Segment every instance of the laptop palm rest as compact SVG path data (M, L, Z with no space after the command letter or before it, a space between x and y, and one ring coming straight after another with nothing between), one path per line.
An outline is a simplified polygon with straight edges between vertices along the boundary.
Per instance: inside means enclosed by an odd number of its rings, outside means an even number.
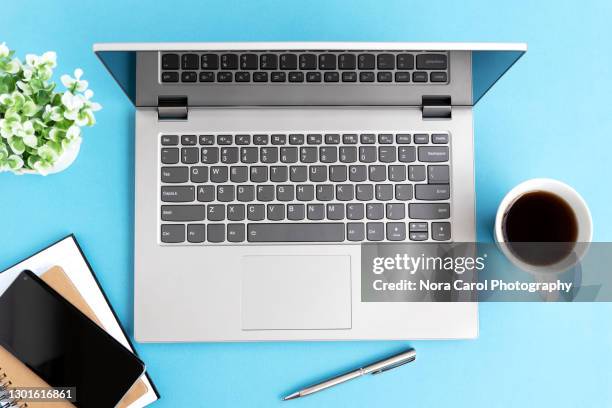
M351 279L350 256L303 256L299 255L279 256L243 256L242 261L241 296L242 330L268 330L351 329Z

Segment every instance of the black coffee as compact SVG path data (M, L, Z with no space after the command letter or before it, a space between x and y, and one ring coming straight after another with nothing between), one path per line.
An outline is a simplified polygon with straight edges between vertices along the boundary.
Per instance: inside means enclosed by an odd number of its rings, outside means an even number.
M535 265L548 265L553 264L563 259L572 252L578 233L578 224L576 216L569 204L562 198L552 193L541 191L537 191L524 194L513 203L505 214L502 226L504 238L515 255L528 263Z

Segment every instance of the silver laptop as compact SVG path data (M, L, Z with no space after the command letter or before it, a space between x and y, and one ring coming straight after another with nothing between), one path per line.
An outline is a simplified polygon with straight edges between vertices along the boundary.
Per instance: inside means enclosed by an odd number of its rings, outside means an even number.
M525 44L379 43L141 43L135 44L96 44L93 49L136 107L135 132L135 339L148 342L201 341L306 340L470 338L478 335L477 303L440 303L364 302L361 298L360 247L365 242L475 241L473 106L526 50Z

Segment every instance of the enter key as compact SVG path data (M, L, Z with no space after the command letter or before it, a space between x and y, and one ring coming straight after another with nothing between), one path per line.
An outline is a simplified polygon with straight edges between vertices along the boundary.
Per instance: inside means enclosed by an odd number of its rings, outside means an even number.
M415 187L415 198L421 200L446 200L450 198L450 186L447 184L439 184L435 185L429 184L416 184Z

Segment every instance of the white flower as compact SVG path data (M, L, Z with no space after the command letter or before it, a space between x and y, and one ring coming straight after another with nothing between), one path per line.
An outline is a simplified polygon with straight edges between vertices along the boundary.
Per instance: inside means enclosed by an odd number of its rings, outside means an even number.
M83 92L87 89L88 85L88 81L80 79L83 74L82 69L76 69L74 72L74 79L68 75L62 75L60 79L64 86L73 92Z
M16 58L12 59L7 65L5 69L7 73L11 74L15 74L18 73L21 68L21 64L19 60Z
M27 121L23 123L21 133L18 135L21 136L25 145L31 147L36 147L37 143L37 139L33 125L31 121Z
M53 121L58 122L62 120L63 118L60 107L56 106L52 106L48 104L48 105L45 106L45 110L43 114L43 118L48 121L49 119Z
M81 136L80 135L81 130L80 130L79 126L73 125L71 126L70 126L66 133L66 138L71 141L76 139Z
M73 111L77 111L82 108L84 104L84 100L80 95L76 95L69 91L66 91L61 98L62 103L66 108L68 110Z
M48 66L51 68L55 68L57 65L57 57L56 53L52 51L48 51L43 54L40 58L40 63Z
M31 67L36 67L39 63L39 58L37 55L33 54L27 54L25 58L26 62L27 65Z
M5 42L4 42L0 44L0 58L3 58L8 57L10 51Z

